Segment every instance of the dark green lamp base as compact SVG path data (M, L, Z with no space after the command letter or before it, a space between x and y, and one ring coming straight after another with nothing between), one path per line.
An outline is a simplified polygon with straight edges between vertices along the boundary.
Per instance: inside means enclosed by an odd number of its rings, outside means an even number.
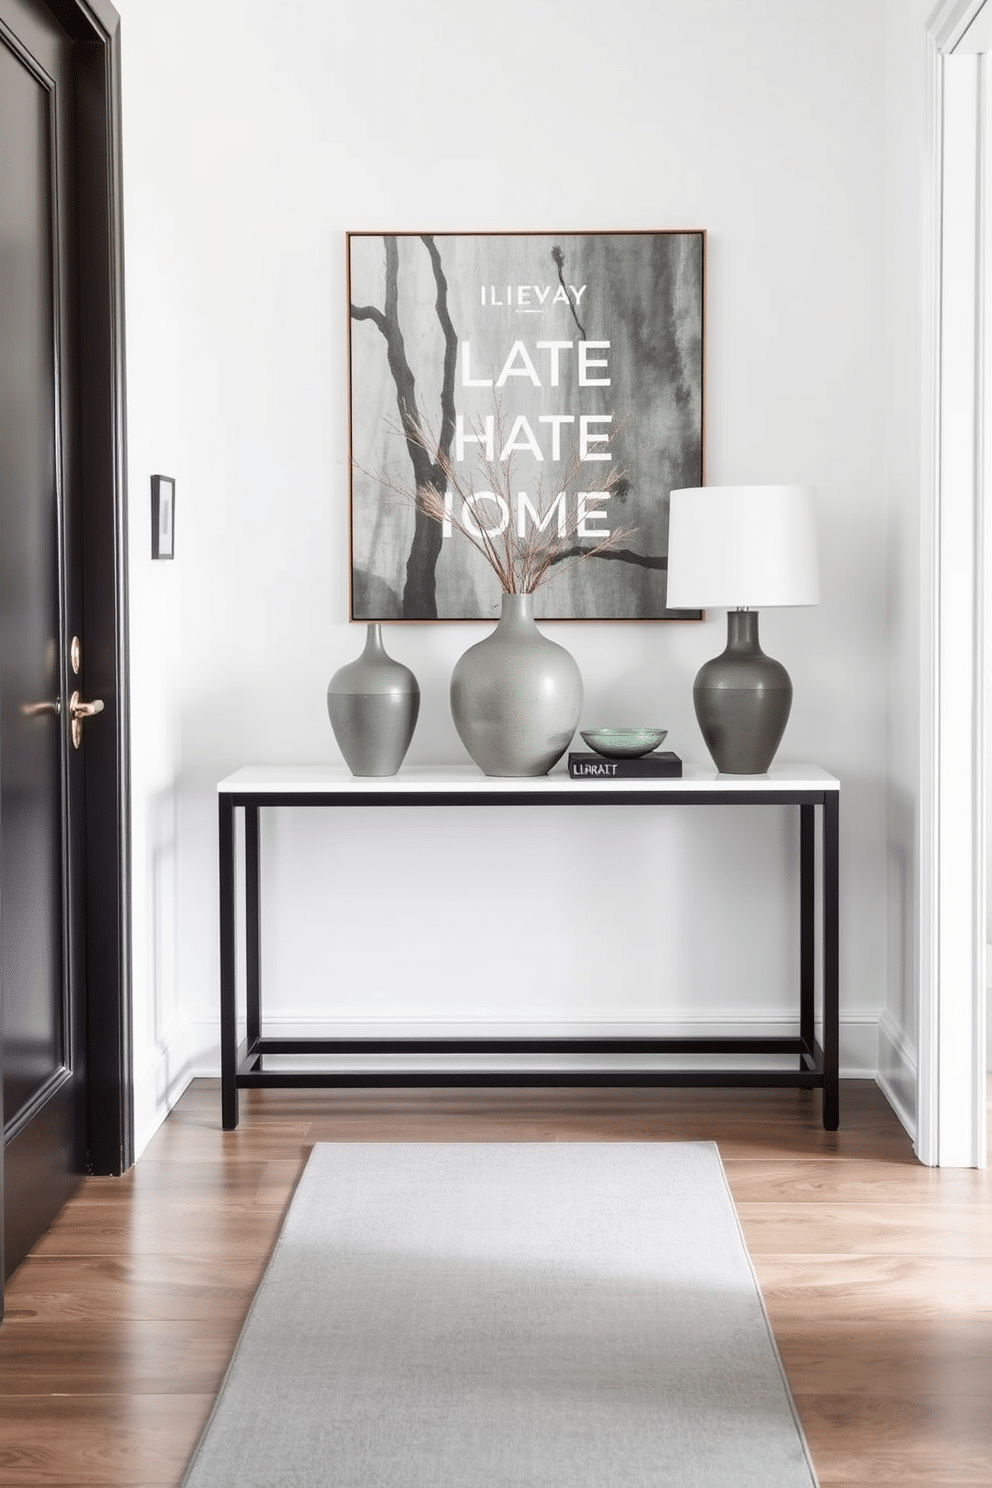
M792 703L792 683L784 666L762 652L758 638L758 612L748 610L732 610L728 612L728 639L725 651L702 666L695 680L693 695L697 719L706 744L720 773L747 775L762 774L768 771L784 733Z

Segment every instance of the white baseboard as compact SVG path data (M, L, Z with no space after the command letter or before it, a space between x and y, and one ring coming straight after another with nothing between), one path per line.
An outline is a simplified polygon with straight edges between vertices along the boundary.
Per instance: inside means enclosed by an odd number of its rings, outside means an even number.
M197 1072L195 1066L196 1029L190 1024L174 1024L166 1041L159 1044L151 1058L134 1071L134 1153L137 1160Z
M282 1016L265 1019L265 1031L270 1037L385 1038L522 1038L643 1037L792 1036L796 1033L795 1019L775 1014L738 1015L730 1022L725 1015L712 1014L701 1017L644 1021L599 1019L510 1023L497 1020L380 1020L335 1020ZM840 1030L840 1065L842 1078L876 1079L878 1071L878 1013L844 1015ZM203 1020L190 1026L190 1058L193 1075L216 1077L220 1070L219 1032L216 1020ZM705 1058L698 1056L692 1061L700 1066L745 1068L755 1062L755 1056ZM509 1067L520 1062L520 1056L505 1056L497 1062L489 1055L461 1058L458 1065ZM653 1063L654 1056L616 1056L613 1062L622 1065ZM550 1062L552 1067L566 1067L570 1061L565 1054ZM671 1056L670 1061L685 1066L686 1056ZM597 1062L608 1065L608 1056L597 1056ZM370 1057L370 1063L381 1063L381 1059ZM794 1056L786 1056L788 1066Z
M274 1037L404 1038L497 1037L710 1037L719 1033L729 1036L792 1036L796 1020L779 1015L754 1013L729 1020L717 1013L689 1019L663 1019L647 1021L590 1019L559 1022L508 1023L497 1020L326 1020L288 1016L266 1020L265 1032ZM135 1156L141 1153L193 1078L220 1075L219 1028L215 1018L174 1025L168 1040L135 1075ZM885 1014L871 1012L842 1015L840 1033L841 1078L875 1080L912 1138L915 1134L916 1054ZM755 1059L697 1061L700 1066L745 1067ZM616 1064L647 1063L651 1056L630 1059L618 1055ZM462 1064L493 1065L492 1057L462 1060ZM506 1068L512 1060L509 1055L495 1063ZM672 1056L672 1061L684 1066L684 1056ZM553 1065L563 1066L568 1058L562 1055Z
M883 1012L879 1022L879 1064L877 1082L890 1105L915 1144L917 1128L917 1057L915 1048L887 1012Z

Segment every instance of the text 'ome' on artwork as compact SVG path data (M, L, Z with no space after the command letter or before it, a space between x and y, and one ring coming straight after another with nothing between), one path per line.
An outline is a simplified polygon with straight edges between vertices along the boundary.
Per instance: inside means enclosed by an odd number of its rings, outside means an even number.
M669 491L702 484L705 233L701 231L627 231L572 234L349 233L352 619L363 621L496 619L500 610L500 580L457 527L526 536L530 526L567 533L568 541L535 596L535 614L542 619L696 619L700 612L666 609ZM455 521L438 520L417 509L416 491L429 483ZM583 562L568 561L613 533L612 544Z

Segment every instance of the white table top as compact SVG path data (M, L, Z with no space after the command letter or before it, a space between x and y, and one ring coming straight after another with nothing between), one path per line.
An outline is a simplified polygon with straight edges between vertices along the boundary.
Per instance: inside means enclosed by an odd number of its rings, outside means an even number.
M412 794L442 791L446 793L531 793L536 796L566 790L581 795L662 791L676 795L682 792L732 793L744 790L759 793L781 790L839 790L841 781L813 763L777 763L764 775L721 775L711 766L684 764L682 778L637 779L618 778L572 779L561 766L545 777L488 777L472 764L441 766L403 766L394 777L353 777L345 765L247 765L218 782L218 793L315 794Z

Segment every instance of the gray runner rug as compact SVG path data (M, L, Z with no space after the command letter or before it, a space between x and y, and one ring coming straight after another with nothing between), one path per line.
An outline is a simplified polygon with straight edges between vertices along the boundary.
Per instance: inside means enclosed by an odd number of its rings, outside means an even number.
M324 1144L313 1149L212 1414L184 1480L186 1488L502 1488L657 1488L810 1488L815 1479L714 1143L578 1143Z

